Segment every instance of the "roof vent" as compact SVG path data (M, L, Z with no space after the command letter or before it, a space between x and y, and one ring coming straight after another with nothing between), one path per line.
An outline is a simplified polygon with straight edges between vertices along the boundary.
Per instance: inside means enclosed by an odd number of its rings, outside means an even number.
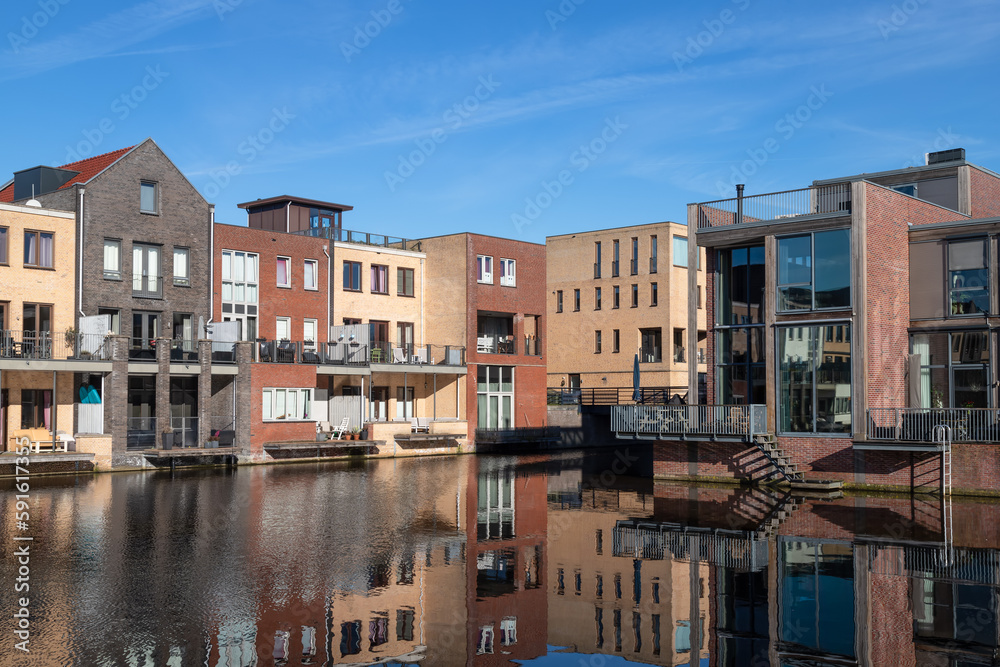
M965 161L965 148L957 148L953 149L928 153L926 155L926 165L932 165L958 161Z
M41 204L36 198L35 200L34 186L32 186L32 198L26 202L25 201L25 206L29 207L38 208L42 208Z

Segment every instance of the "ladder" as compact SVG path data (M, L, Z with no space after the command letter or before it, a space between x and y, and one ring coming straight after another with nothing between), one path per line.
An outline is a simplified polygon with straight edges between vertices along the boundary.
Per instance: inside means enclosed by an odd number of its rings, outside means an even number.
M951 566L954 562L953 527L952 514L952 428L948 425L936 425L933 430L933 442L941 447L941 470L942 524L944 543L943 551L939 553L939 558L944 566Z

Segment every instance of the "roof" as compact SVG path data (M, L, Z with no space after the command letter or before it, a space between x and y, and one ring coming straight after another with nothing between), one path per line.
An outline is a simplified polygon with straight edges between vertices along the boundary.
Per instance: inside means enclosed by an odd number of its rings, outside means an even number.
M64 189L78 183L87 183L105 170L134 148L134 145L124 148L60 166L59 169L79 172L58 189ZM10 203L14 201L14 184L12 180L7 186L0 190L0 202Z
M284 195L263 199L259 199L249 202L241 203L236 206L242 209L247 209L251 207L255 207L288 202L306 205L310 207L323 208L344 211L348 211L353 210L353 206L343 205L335 203Z

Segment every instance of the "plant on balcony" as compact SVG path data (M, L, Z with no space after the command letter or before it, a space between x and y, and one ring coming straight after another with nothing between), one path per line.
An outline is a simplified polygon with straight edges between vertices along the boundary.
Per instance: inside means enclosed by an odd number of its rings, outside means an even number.
M161 428L161 438L162 448L165 450L169 450L173 448L174 435L174 431L171 425L167 424Z
M64 331L65 340L67 347L74 348L77 340L78 334L78 330L73 327L69 327Z

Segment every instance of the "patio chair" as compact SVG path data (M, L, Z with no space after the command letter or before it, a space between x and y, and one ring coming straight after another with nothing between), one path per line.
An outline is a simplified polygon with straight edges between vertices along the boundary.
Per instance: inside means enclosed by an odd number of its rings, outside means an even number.
M344 417L338 427L332 430L331 437L331 439L341 440L344 433L349 427L349 417ZM332 437L333 432L336 434L336 438Z
M394 347L392 350L393 359L392 360L393 363L405 363L405 353L403 348L398 347Z

